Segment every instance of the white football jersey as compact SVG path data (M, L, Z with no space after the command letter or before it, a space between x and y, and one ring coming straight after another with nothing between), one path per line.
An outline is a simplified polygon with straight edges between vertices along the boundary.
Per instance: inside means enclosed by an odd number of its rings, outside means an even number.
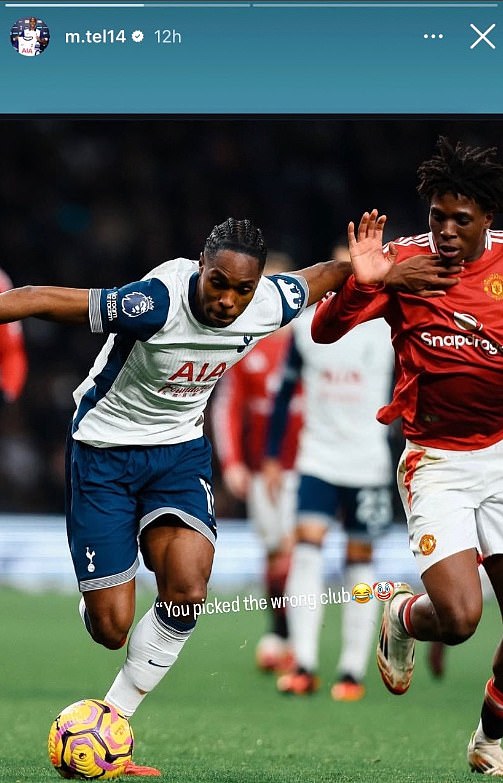
M37 45L37 31L28 28L23 31L23 36L19 36L18 41L18 52L25 56L35 56L39 48Z
M120 445L165 445L192 440L202 435L204 410L215 384L227 369L245 356L259 340L290 321L304 309L308 296L307 284L302 277L284 274L261 278L253 298L243 313L229 326L219 328L202 325L192 312L198 277L198 262L179 258L164 263L150 272L143 280L115 289L90 289L89 316L92 331L111 333L84 382L73 392L77 407L73 425L74 438L97 447Z
M383 485L391 482L391 461L387 438L387 428L375 420L376 410L389 401L391 393L394 354L390 339L390 329L382 318L361 325L352 330L340 340L331 344L316 344L311 337L311 323L316 307L311 307L293 324L295 343L302 360L302 378L305 397L305 417L297 460L297 468L300 473L313 476L334 484L357 487Z

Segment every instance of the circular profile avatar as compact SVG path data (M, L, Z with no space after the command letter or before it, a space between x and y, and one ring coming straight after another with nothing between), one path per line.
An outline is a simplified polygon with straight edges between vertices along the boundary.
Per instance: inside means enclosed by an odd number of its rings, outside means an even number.
M20 18L11 27L10 39L12 45L20 55L32 57L40 54L45 51L49 43L50 37L49 29L46 24L42 20L32 16L28 18Z

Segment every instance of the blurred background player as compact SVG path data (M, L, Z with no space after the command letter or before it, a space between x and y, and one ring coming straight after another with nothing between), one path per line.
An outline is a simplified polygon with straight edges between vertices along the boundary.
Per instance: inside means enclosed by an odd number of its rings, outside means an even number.
M296 498L296 479L293 469L297 448L299 431L302 424L300 390L295 388L289 409L286 435L282 442L279 458L283 479L280 491L273 498L265 489L261 468L265 453L265 444L273 400L280 382L281 370L289 343L290 328L286 327L265 339L239 363L230 369L218 385L212 409L213 421L213 440L221 466L224 484L232 495L246 504L246 511L265 549L265 563L264 584L271 621L270 631L261 638L256 649L256 663L264 671L284 671L292 667L293 660L289 642L285 607L279 606L273 607L273 599L283 595L290 562ZM274 252L268 255L265 274L270 275L288 271L292 268L292 259L286 254Z
M19 322L0 324L0 408L6 403L11 403L18 399L26 381L28 367L22 328ZM0 294L12 288L12 282L6 273L0 269Z
M301 433L297 465L299 480L295 545L287 586L287 595L320 595L323 591L323 545L330 521L336 518L342 521L348 536L345 557L344 584L349 591L357 583L373 584L372 539L392 523L391 480L391 461L386 428L375 420L375 406L389 401L392 382L393 354L389 341L389 329L383 320L355 332L337 345L323 346L313 344L310 326L315 309L310 308L294 326L281 387L275 401L268 443L268 458L264 464L264 475L268 486L274 489L278 481L277 456L285 433L287 405L296 385L302 379L305 398L305 423ZM363 606L353 601L343 604L341 652L331 693L335 700L358 700L366 693L363 684L376 624L377 601L372 600ZM323 609L318 598L315 605L287 606L287 615L296 667L278 679L278 689L284 693L303 694L318 690L318 648ZM337 246L333 256L342 260L350 257L346 246Z

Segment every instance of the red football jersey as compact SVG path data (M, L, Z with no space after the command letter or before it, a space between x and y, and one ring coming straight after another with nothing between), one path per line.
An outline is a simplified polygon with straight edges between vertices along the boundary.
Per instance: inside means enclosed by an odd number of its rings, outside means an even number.
M483 448L503 439L503 418L501 414L503 403L503 231L487 230L485 252L477 260L466 263L459 284L450 288L444 297L427 298L386 289L381 291L358 290L353 277L349 278L342 290L319 304L312 326L313 338L320 343L336 341L358 323L382 316L390 323L396 363L396 383L392 402L378 411L377 419L386 425L401 415L405 436L414 442L444 449L467 450ZM436 252L431 233L396 240L398 263L414 256Z
M27 372L27 361L22 330L19 322L0 324L0 388L6 400L10 402L18 398L25 383ZM12 288L12 282L4 272L0 269L0 293Z
M245 463L252 471L259 471L264 457L269 418L272 410L272 403L280 383L282 367L289 344L289 331L283 329L263 339L242 361L232 367L218 383L212 409L213 419L213 440L217 454L224 469L235 463ZM292 398L286 433L282 443L280 458L284 469L291 469L295 461L299 434L302 424L302 409L300 389Z

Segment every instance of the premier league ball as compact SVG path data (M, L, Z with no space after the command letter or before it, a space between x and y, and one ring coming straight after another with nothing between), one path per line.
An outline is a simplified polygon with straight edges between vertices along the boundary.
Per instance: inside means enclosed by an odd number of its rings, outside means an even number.
M68 779L103 780L114 778L122 774L133 753L133 734L127 719L119 714L113 706L97 699L84 699L68 706L56 717L50 729L48 740L48 750L50 761L61 776Z

